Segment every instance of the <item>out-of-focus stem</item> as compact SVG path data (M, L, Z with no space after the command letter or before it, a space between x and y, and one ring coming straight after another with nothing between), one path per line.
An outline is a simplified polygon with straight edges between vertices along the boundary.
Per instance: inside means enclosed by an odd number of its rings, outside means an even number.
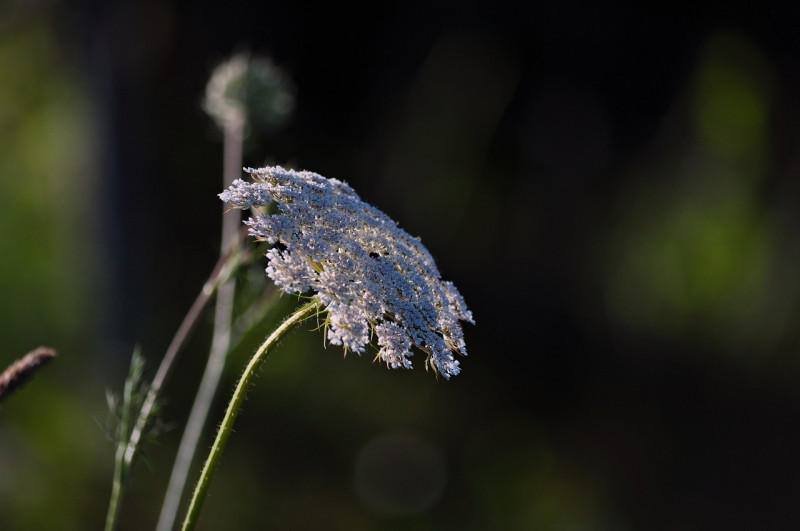
M127 474L130 469L156 403L159 393L188 337L195 326L201 313L221 282L229 276L232 268L237 267L240 257L229 252L221 256L210 276L204 284L175 334L150 385L135 422L126 441L118 446L115 462L115 474L106 523L106 531L115 529L123 495ZM120 432L126 437L132 419L126 418L121 420ZM130 400L127 380L124 400Z
M223 255L188 312L170 344L151 384L150 385L125 452L125 460L129 465L132 461L155 404L161 388L169 375L176 359L190 333L196 324L201 313L213 294L218 288L220 282L229 276L231 270L238 262L238 256L229 252Z
M231 340L231 330L235 289L235 281L229 278L218 290L214 320L214 328L211 346L205 370L180 443L157 525L157 531L170 531L174 524L191 465L222 375ZM231 119L226 122L224 130L223 188L227 188L241 174L242 160L242 145L244 133L244 119ZM241 221L239 210L231 210L227 212L223 211L222 222L221 252L225 252L238 242L237 236Z

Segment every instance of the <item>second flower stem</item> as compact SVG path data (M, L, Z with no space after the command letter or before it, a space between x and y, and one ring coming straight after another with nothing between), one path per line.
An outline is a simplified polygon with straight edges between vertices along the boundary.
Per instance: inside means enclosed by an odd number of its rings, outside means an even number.
M194 529L211 481L218 464L222 452L232 431L233 425L240 409L248 388L260 365L266 358L276 344L290 331L297 325L319 311L320 305L318 301L313 301L298 309L273 332L258 349L249 362L235 389L209 454L204 465L198 482L194 490L188 511L183 523L182 530L187 531Z
M193 460L224 370L227 355L230 349L236 283L234 278L230 278L218 288L214 318L214 328L208 360L178 449L156 529L156 531L171 531L178 513L190 468ZM242 159L242 149L245 123L243 119L228 120L224 128L223 187L228 188L241 173ZM241 219L239 212L222 208L221 252L224 253L238 244L238 235Z

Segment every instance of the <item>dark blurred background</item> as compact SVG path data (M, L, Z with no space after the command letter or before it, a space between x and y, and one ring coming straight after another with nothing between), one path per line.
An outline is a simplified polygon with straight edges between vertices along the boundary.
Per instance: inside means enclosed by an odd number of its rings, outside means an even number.
M436 381L417 358L415 371L394 371L324 344L321 332L298 332L288 338L263 369L228 447L202 516L200 529L510 529L601 530L800 529L800 179L800 42L797 9L778 2L644 6L634 2L378 2L354 8L336 3L6 0L0 12L0 366L42 343L56 347L60 357L0 408L0 530L99 529L105 519L115 448L104 436L105 390L120 392L132 350L140 345L152 375L175 329L217 259L223 138L200 106L205 84L215 65L239 51L272 58L296 85L294 115L284 128L267 134L253 130L245 145L246 166L278 163L344 180L428 246L445 278L459 286L478 322L465 328L469 355L452 381ZM208 312L166 389L163 419L172 426L136 468L122 511L122 530L153 528L180 435L207 354L211 318ZM281 313L277 311L234 350L211 422L214 426L245 360Z

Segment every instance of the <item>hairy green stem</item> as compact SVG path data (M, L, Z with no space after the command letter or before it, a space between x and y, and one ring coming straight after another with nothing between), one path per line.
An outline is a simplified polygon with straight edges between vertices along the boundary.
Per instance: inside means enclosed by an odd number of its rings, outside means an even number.
M204 465L198 482L193 493L189 508L183 523L182 530L187 531L194 529L211 481L222 453L232 430L248 388L260 365L266 358L273 348L287 333L304 320L310 317L319 311L320 306L318 301L313 301L297 310L273 332L259 348L249 362L235 389L209 454Z

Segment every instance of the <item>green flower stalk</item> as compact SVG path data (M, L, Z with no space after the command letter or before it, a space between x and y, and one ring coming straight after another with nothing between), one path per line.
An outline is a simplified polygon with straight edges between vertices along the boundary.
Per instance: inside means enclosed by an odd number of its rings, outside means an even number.
M297 325L306 319L313 316L318 310L318 303L309 303L296 311L273 332L261 346L251 359L236 387L208 457L205 463L198 483L195 489L182 529L186 530L193 529L196 523L211 481L234 424L246 395L247 390L259 367L269 354L274 346L290 331Z

